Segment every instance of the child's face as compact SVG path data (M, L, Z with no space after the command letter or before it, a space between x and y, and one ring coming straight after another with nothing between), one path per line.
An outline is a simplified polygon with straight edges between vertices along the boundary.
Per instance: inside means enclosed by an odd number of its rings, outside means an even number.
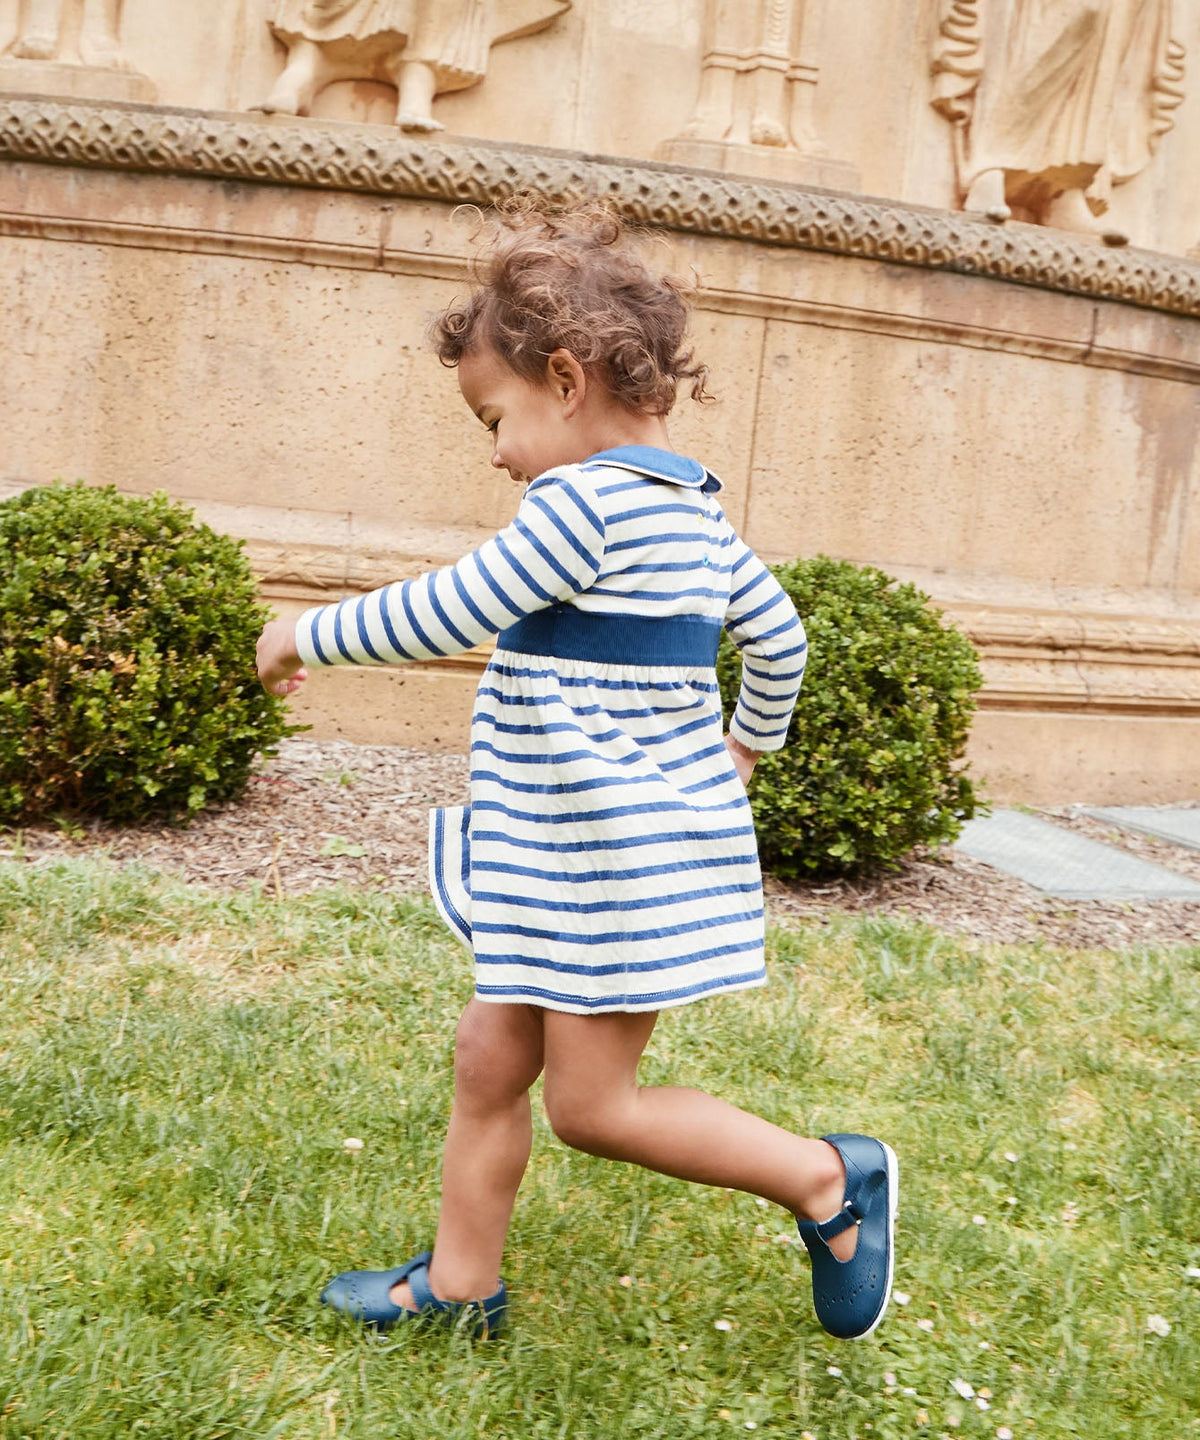
M457 366L460 389L469 407L492 435L492 466L506 469L515 481L526 483L554 466L581 461L593 453L580 422L581 395L567 364L555 367L555 358L567 352L558 352L549 360L546 380L535 385L516 373L488 346L479 346L465 353Z

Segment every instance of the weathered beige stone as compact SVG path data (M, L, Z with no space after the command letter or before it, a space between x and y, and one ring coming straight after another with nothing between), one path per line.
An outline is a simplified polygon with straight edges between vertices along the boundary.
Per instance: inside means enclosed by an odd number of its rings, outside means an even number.
M449 89L417 24L423 14L449 24L483 5L411 0L331 0L321 11L288 0L58 2L53 57L18 54L34 15L14 0L0 6L0 312L7 347L0 363L0 494L61 477L178 494L217 527L242 537L269 597L287 611L451 561L508 520L518 498L422 337L427 317L465 284L468 234L454 210L527 185L559 199L602 193L662 235L664 260L697 279L696 346L713 367L717 404L679 407L672 437L726 478L728 512L769 560L824 551L875 564L923 587L981 646L987 683L972 752L996 799L1166 800L1200 793L1200 265L1200 172L1194 88L1173 78L1176 127L1165 129L1159 66L1141 88L1094 89L1087 134L1109 135L1126 112L1150 121L1118 128L1121 145L1140 145L1137 167L1103 156L1078 190L1109 201L1104 224L1153 249L1105 248L1089 235L961 212L964 175L930 70L946 10L941 0L835 6L828 0L611 0L604 5L528 0L551 24L494 48ZM324 734L461 748L482 651L439 666L313 678L298 711ZM348 25L350 51L391 31L379 69L313 89L309 119L250 113L280 82L300 41L333 58L338 38L321 21ZM1178 4L1097 0L1079 8L1112 24L1158 16L1156 33L1200 54L1200 11ZM417 139L396 124L405 53L434 76L421 115L448 133ZM133 74L156 86L161 106L104 104L104 81ZM120 65L83 55L85 11L119 43ZM970 123L1003 69L983 67L970 99ZM1024 0L987 0L987 22L1013 15ZM1034 192L1003 171L1010 208ZM62 72L47 100L30 78ZM862 188L832 194L795 181Z

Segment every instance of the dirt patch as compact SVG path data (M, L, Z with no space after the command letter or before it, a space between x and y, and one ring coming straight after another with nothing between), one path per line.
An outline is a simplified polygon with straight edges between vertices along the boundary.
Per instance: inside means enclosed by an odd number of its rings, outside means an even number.
M293 738L251 783L242 801L207 812L185 829L161 827L118 828L94 822L74 831L45 826L0 838L0 855L37 863L54 856L103 852L118 862L137 862L208 887L241 888L257 882L271 893L291 894L341 882L415 892L425 889L428 810L467 801L468 767L464 756ZM1070 902L1056 899L951 849L913 859L896 872L852 883L782 882L768 876L765 890L772 920L829 919L842 913L914 917L945 931L988 941L1045 943L1074 948L1116 948L1138 943L1200 943L1200 901ZM1200 881L1200 852L1115 828L1072 807L1035 812L1055 822Z

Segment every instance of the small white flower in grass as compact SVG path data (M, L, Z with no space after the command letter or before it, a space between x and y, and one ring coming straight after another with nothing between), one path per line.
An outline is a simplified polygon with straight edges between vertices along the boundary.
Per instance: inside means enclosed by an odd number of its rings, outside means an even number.
M997 1440L1013 1440L1013 1432L1010 1427L1002 1425L997 1428L996 1434Z
M980 1214L975 1214L972 1218L972 1223L977 1226L986 1226L987 1222L986 1217Z
M681 1352L687 1352L689 1349L689 1345L686 1343L680 1343L678 1346L678 1350Z
M975 1401L977 1408L981 1411L986 1411L990 1409L990 1402L982 1396L977 1396Z
M806 1430L801 1433L800 1440L817 1440L817 1437L810 1431Z
M923 1409L918 1409L915 1414L915 1421L918 1426L927 1426L929 1423L929 1416L927 1411Z
M934 1323L932 1319L926 1318L922 1318L916 1322L918 1328L926 1332L932 1332L934 1329Z
M956 1429L960 1427L962 1423L961 1415L953 1414L949 1414L946 1418L947 1426L952 1429Z
M732 1322L727 1319L720 1319L714 1322L714 1328L719 1331L726 1332L732 1331L733 1327Z
M1167 1337L1171 1332L1171 1324L1165 1317L1152 1313L1146 1320L1146 1329L1150 1333L1163 1338Z
M913 1387L907 1386L902 1389L902 1394L907 1397L915 1397L917 1393L916 1389Z
M355 1153L364 1150L364 1142L361 1138L355 1137L348 1137L343 1140L343 1148L346 1152Z
M631 1275L622 1275L618 1280L619 1285L625 1288L629 1288L633 1285L633 1281Z
M978 1341L978 1348L981 1350L986 1351L991 1349L991 1343L985 1340Z
M827 1373L836 1378L842 1378L843 1372L841 1368L835 1365L829 1365L827 1368Z
M754 1232L756 1236L763 1237L767 1236L767 1230L765 1225L761 1224L757 1224L754 1228Z
M889 1371L884 1373L883 1378L885 1384L891 1386L895 1386L897 1382L897 1378L895 1374Z
M970 1399L974 1398L976 1392L970 1383L959 1378L955 1378L950 1382L953 1389L963 1399Z
M1007 1196L1005 1202L1005 1204L1011 1207L1015 1206L1019 1203L1017 1196Z
M1018 1163L1019 1157L1015 1152L1009 1151L1004 1152L1004 1159L1010 1163Z
M892 1296L894 1303L903 1307L909 1305L912 1297L908 1294L899 1290L894 1290Z
M765 1198L759 1197L755 1197L755 1204L761 1208L768 1208L769 1203Z
M1186 1277L1193 1279L1200 1279L1200 1267L1194 1266L1188 1266L1185 1271Z
M747 1420L744 1424L744 1428L747 1430L752 1431L757 1429L757 1423L752 1420Z

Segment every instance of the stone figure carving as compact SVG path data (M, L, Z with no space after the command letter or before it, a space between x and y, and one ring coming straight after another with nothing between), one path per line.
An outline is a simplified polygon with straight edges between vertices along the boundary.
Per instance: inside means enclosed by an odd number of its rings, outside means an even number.
M445 128L432 116L432 103L437 94L469 87L484 79L491 45L545 28L569 7L572 0L278 0L271 28L288 49L287 64L261 110L301 115L309 113L316 95L333 80L372 79L394 85L398 93L396 123L405 130L429 132Z
M682 137L779 147L797 144L817 145L807 115L793 113L800 85L815 78L802 73L799 57L804 0L707 0L705 20L705 48L698 101ZM793 132L793 120L798 120L799 135Z
M123 0L23 0L18 35L5 53L17 59L43 61L68 60L103 68L128 68L120 54L119 31ZM75 34L76 54L69 53L68 30Z
M1171 37L1171 0L945 0L933 63L934 107L955 126L956 162L964 207L1004 221L1016 207L1025 219L1066 229L1100 234L1110 243L1124 243L1128 237L1101 220L1109 208L1112 189L1147 167L1182 100L1184 48Z
M828 151L818 138L813 113L818 71L816 60L820 8L801 0L706 0L699 93L691 118L681 133L658 148L662 158L689 165L737 169L777 179L803 179L840 188L855 188L858 172L842 162L826 159Z
M120 32L124 0L21 0L17 35L0 57L0 89L103 99L148 101L155 99L155 87L147 77L137 72L121 53Z

